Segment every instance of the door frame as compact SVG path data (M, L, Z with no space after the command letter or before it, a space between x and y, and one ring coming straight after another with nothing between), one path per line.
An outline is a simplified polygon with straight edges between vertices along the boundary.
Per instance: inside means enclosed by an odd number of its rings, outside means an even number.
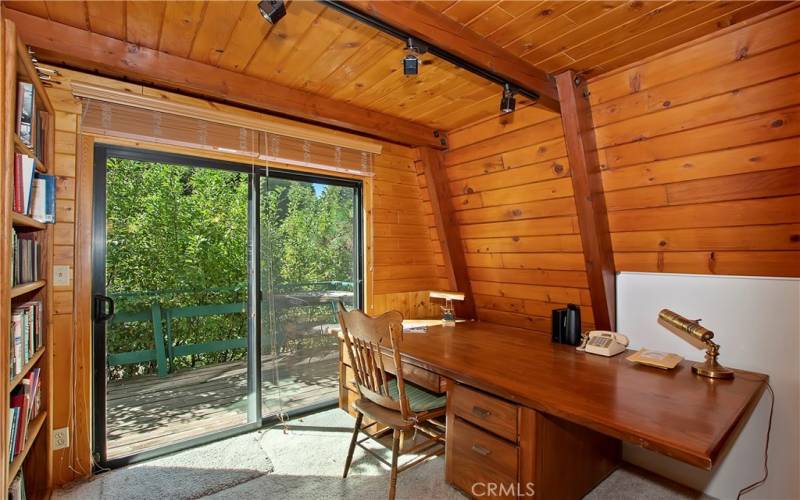
M90 321L92 329L90 346L92 363L91 388L91 447L95 472L139 462L252 431L278 422L282 416L274 415L264 418L261 414L261 300L263 292L260 273L260 194L261 178L268 177L349 187L354 189L354 241L358 242L354 247L354 303L357 308L363 308L365 283L363 256L364 250L363 182L359 180L306 172L256 166L247 164L147 149L94 142L92 160L91 298ZM219 169L248 174L248 291L247 304L248 326L248 388L247 423L130 455L111 459L106 456L106 410L107 406L106 391L106 323L95 321L95 295L105 295L106 228L106 166L108 157L176 164L194 167ZM336 398L285 412L283 416L291 418L338 406Z

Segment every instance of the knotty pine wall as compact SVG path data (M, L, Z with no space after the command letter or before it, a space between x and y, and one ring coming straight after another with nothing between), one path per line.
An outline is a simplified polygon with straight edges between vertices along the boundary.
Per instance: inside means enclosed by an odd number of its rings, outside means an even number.
M800 276L800 62L800 8L796 7L737 25L730 30L589 81L590 97L607 204L616 268L620 271L639 271L770 276Z
M549 333L551 329L551 310L569 303L580 304L585 327L591 327L593 319L571 181L560 116L534 108L524 108L508 116L483 121L449 134L450 149L445 155L446 171L466 258L478 319Z
M439 307L429 302L427 290L446 287L438 244L429 237L430 209L426 215L423 200L424 187L418 186L413 149L386 143L383 154L374 159L374 177L365 181L364 204L366 211L366 258L367 280L367 302L370 312L375 314L396 308L409 318L435 317ZM53 428L70 427L71 447L53 452L54 485L58 486L89 474L91 469L89 436L90 382L90 360L91 324L76 311L84 304L79 304L73 275L69 285L54 288L54 381L60 381L53 392ZM136 85L60 68L62 83L47 89L56 111L56 128L57 222L55 226L54 264L68 266L74 275L78 259L90 257L90 246L76 247L76 203L86 207L86 200L76 200L76 180L91 169L91 140L80 134L81 104L72 96L70 84L73 79L130 91L194 102L201 106L204 102ZM148 147L187 154L191 151L157 145L124 143L136 147ZM219 155L221 159L237 161L234 157Z
M77 340L75 327L76 319L74 307L76 206L76 185L78 146L78 129L81 107L68 92L55 86L48 88L48 95L56 111L55 124L55 160L57 221L54 228L54 266L68 266L70 270L69 284L65 286L54 286L53 343L53 405L52 424L54 429L70 427L70 447L53 451L53 485L60 485L86 475L92 470L89 458L89 440L90 432L88 425L80 426L72 425L81 420L88 423L88 394L81 394L78 404L73 389L78 382L75 376L79 370L87 377L91 375L84 363L79 369L80 358L75 348ZM79 450L81 457L74 452Z
M589 81L589 89L617 270L771 276L800 276L800 74L800 31L800 8L784 8ZM560 117L527 107L508 116L480 122L449 133L450 150L446 154L447 175L480 319L548 332L550 310L567 302L581 304L585 326L593 321Z
M368 277L373 279L373 292L368 312L375 314L394 309L400 311L408 318L428 318L437 316L439 307L429 301L427 292L432 289L448 289L441 251L435 232L431 233L430 228L434 224L430 205L426 188L418 184L414 153L412 149L387 145L386 151L374 159L374 172L372 200L373 236L370 244L373 250L371 261L375 265Z

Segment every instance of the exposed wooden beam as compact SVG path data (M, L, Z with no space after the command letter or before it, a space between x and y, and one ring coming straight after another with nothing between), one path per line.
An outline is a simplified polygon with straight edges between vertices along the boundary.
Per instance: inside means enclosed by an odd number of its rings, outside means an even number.
M441 140L434 135L434 129L411 121L355 106L232 71L172 55L10 9L6 9L7 16L15 22L25 43L35 48L39 58L49 62L100 72L113 76L123 76L130 80L171 90L177 89L185 93L247 106L309 121L337 127L405 144L442 147Z
M555 112L559 112L559 102L555 84L547 73L501 47L483 38L475 32L420 1L394 1L344 0L343 3L359 11L394 27L418 39L429 43L477 66L487 69L517 86L540 94L539 105Z
M464 251L450 198L449 187L441 152L435 150L429 147L418 147L417 151L418 159L422 164L435 222L438 237L441 247L450 285L453 291L464 292L465 300L460 303L456 303L456 309L460 317L472 319L476 317L474 304Z
M610 233L590 108L584 79L576 80L575 72L567 71L556 77L561 106L561 116L570 168L573 188L592 305L596 328L606 330L614 330L616 323L616 277Z

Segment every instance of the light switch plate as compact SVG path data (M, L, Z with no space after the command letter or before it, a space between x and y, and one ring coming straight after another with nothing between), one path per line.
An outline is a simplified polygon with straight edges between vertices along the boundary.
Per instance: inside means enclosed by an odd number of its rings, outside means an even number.
M69 286L71 279L71 270L70 266L62 265L53 266L53 285L57 287L58 286Z

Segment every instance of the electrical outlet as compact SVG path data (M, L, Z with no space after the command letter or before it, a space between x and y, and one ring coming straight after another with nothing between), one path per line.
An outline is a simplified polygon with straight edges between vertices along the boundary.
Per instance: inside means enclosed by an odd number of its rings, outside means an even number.
M54 429L53 434L53 449L56 450L65 448L69 447L69 428L62 428L58 429Z

